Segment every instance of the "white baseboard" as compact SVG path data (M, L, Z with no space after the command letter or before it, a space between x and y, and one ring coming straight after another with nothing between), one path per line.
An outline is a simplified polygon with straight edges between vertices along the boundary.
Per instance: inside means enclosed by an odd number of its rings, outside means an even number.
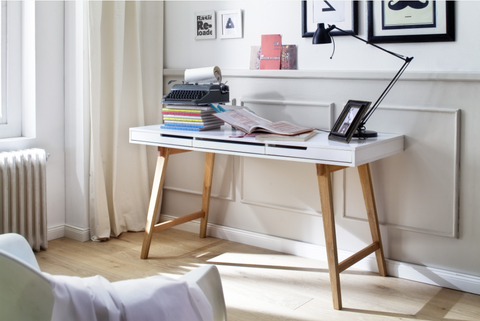
M88 241L90 239L90 235L89 228L81 228L69 225L63 225L59 226L53 227L48 228L47 234L47 238L49 241L55 239L63 237L70 238L82 242Z
M325 246L316 245L278 237L261 234L213 224L208 224L207 234L211 236L232 241L294 255L318 260L326 262L327 260ZM388 275L391 276L438 286L462 291L480 295L480 276L476 276L402 262L386 259ZM373 272L378 272L375 257L372 255L353 265L357 268ZM195 233L199 233L199 221L191 221L175 227L179 229ZM352 255L352 252L339 250L338 257L340 261ZM172 216L162 215L162 221L176 218Z
M81 228L69 225L65 225L65 237L67 237L81 242L85 242L89 240L90 240L90 232L89 228Z
M472 275L434 268L391 260L387 260L387 270L390 275L405 279L439 286L452 289L475 294L480 295L480 277Z
M47 239L48 241L64 237L65 235L65 226L63 225L59 225L61 226L57 226L48 228L47 233Z

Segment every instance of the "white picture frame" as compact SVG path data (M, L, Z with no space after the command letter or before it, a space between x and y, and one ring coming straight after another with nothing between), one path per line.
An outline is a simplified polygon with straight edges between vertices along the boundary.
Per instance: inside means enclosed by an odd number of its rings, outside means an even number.
M243 38L243 29L242 12L240 8L235 10L227 10L218 12L219 20L219 32L220 38Z
M195 12L195 40L201 40L216 39L216 20L215 11L208 11L204 12Z

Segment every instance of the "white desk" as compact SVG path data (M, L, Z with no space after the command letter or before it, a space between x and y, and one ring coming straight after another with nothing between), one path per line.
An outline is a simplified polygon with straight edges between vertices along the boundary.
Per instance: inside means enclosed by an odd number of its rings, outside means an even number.
M205 237L207 222L215 154L222 154L312 163L316 164L316 172L318 181L332 294L334 309L342 309L340 281L339 274L346 269L370 254L375 252L380 276L386 276L386 269L370 172L369 163L401 152L404 148L404 139L403 135L381 134L376 138L365 140L353 140L348 144L328 140L328 133L320 133L306 142L271 141L260 142L250 137L234 138L242 133L225 126L220 130L197 132L160 129L160 125L130 128L130 143L158 146L157 162L141 255L142 260L147 258L153 233L196 219L201 219L200 237ZM331 181L331 173L348 167L357 167L363 192L372 238L371 244L340 263L338 261ZM160 208L166 168L170 155L189 151L206 152L202 206L201 210L163 223L155 224L157 214Z

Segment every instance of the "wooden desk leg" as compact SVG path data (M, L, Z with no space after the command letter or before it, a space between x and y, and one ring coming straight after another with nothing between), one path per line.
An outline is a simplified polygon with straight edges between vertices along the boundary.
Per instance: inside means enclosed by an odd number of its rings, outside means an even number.
M332 292L332 296L334 308L338 310L342 309L342 305L340 281L340 272L338 262L336 236L332 193L331 180L331 170L329 165L320 164L316 164L321 204L324 229L329 273Z
M205 153L204 181L202 201L202 212L205 214L201 220L200 231L200 237L205 239L206 234L208 219L209 208L211 192L212 180L213 174L215 153Z
M380 232L379 227L377 212L373 189L369 164L365 164L358 167L359 176L363 192L366 209L373 243L378 243L379 247L375 252L379 273L382 277L387 275L386 266Z
M147 259L153 234L153 231L159 211L161 206L162 196L166 170L167 165L170 154L170 148L159 147L154 179L152 189L148 211L146 224L144 238L142 246L141 255L141 259Z

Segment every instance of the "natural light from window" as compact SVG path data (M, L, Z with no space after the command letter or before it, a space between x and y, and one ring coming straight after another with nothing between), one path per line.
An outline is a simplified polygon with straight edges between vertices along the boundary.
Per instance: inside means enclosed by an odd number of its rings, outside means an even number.
M3 17L3 1L0 6L0 124L2 124L5 122L3 114L4 115L5 114L4 109L5 105L3 102L2 96L3 90L3 55L4 57L3 50L4 46L3 45L3 38L4 40L3 34L4 28L3 24L5 20Z
M0 90L0 138L35 137L35 86L35 1L1 1L0 10Z

